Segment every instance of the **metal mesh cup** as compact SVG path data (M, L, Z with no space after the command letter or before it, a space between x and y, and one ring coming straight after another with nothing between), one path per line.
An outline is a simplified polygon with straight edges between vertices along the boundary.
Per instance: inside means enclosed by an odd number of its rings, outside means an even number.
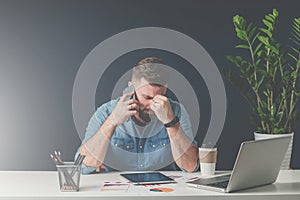
M58 172L59 182L60 190L64 192L71 191L69 192L74 192L79 190L80 177L81 171L81 165L74 165L74 162L64 162L64 164L62 165L56 165Z

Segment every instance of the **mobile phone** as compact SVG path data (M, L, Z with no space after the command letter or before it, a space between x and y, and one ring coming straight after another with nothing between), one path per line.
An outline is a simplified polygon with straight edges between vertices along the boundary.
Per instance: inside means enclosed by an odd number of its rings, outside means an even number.
M127 87L123 90L123 94L126 94L134 92L135 89L133 85ZM127 100L131 99L133 97L128 97Z

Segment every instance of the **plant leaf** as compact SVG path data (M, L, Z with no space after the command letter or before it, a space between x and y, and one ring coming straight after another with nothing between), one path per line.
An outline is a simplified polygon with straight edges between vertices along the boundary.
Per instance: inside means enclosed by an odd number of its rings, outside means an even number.
M262 20L265 25L271 30L273 29L273 27L272 23L271 23L268 21L264 19Z
M276 112L276 105L274 103L271 107L271 111L270 109L271 113L271 116L274 116Z
M238 48L249 49L249 46L245 45L238 45L234 48Z
M237 31L237 37L242 40L245 41L247 41L247 36L245 31Z
M260 32L261 31L267 34L268 37L272 37L272 33L270 32L271 31L263 28L260 28Z
M263 44L268 45L269 45L269 38L262 36L258 36L258 38Z
M259 43L255 49L253 53L255 54L253 55L257 55L258 50L261 48L262 44L263 43Z

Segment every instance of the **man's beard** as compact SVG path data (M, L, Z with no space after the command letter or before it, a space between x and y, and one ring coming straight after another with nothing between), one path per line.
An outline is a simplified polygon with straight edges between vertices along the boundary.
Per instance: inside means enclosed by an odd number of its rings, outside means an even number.
M139 108L139 117L147 123L149 123L151 121L150 114L146 112L145 108L144 110L140 110Z
M139 117L144 121L142 122L136 119L136 118L133 114L132 119L137 125L141 126L145 126L147 123L151 122L151 118L149 113L145 112L149 110L143 109L138 109L138 113Z

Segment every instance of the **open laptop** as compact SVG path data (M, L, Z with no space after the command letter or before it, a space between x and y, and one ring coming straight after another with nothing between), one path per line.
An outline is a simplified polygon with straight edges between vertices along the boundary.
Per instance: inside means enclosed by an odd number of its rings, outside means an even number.
M231 174L223 175L210 178L200 178L196 180L188 182L187 183L188 186L204 189L212 190L222 192L232 192L244 189L270 184L276 181L284 156L287 151L291 138L291 136L284 136L282 137L252 141L244 142L241 144L239 152L236 159L234 167Z

